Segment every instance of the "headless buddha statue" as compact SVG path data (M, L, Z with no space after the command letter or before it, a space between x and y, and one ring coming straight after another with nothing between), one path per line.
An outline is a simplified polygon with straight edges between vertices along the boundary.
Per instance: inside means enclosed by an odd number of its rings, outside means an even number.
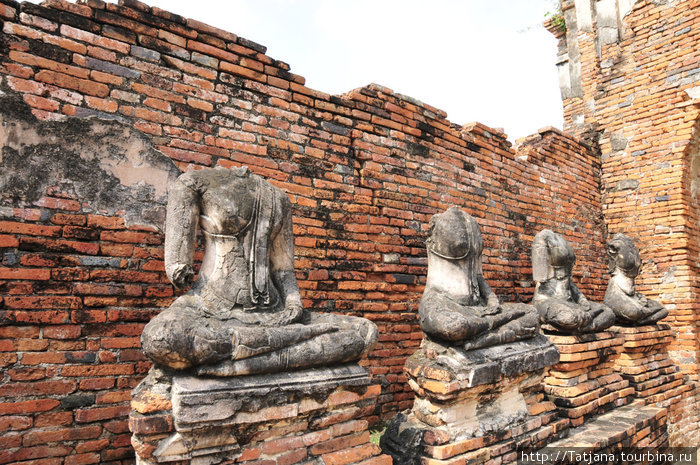
M479 228L474 218L458 208L453 207L441 214L434 215L430 221L430 230L427 242L428 260L428 270L426 287L420 303L419 311L421 328L431 339L445 342L453 346L459 346L466 350L482 348L534 337L539 329L536 309L530 305L518 303L501 303L482 275L481 258L483 243Z
M634 280L639 273L642 264L638 249L630 238L622 234L618 233L609 241L607 250L609 258L611 278L603 302L612 309L616 316L618 324L631 325L643 325L655 323L668 315L668 311L659 302L649 299L637 292Z
M603 330L615 323L615 316L611 309L602 304L588 301L572 281L572 271L575 260L575 255L572 247L562 236L549 230L543 230L535 236L532 247L533 279L537 282L532 302L537 308L540 314L540 321L556 331L573 334L594 332Z
M356 317L308 312L303 309L299 290L294 271L293 240L290 202L284 193L256 175L251 174L246 166L239 169L204 169L183 174L169 186L165 242L165 268L168 277L177 288L193 286L167 309L152 319L143 331L142 344L145 353L157 366L178 370L193 369L200 375L227 376L276 372L355 361L372 349L377 339L377 327L368 320ZM205 251L198 277L194 282L193 258L197 225L204 235Z

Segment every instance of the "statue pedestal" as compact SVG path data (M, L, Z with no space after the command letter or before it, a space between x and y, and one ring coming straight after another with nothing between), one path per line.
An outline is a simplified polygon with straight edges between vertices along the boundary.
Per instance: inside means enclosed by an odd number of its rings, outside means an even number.
M354 363L336 367L275 374L221 378L209 378L181 375L169 377L154 369L134 391L129 423L139 465L167 463L209 465L265 459L265 463L294 464L318 460L333 463L343 457L346 464L357 463L375 457L374 465L390 465L389 457L379 457L379 446L369 443L368 421L359 418L373 412L381 386L371 385L367 370Z
M623 339L609 331L576 335L562 335L554 333L545 333L551 342L555 344L560 353L560 361L550 368L544 379L544 388L548 398L554 402L560 415L570 419L572 428L581 425L586 418L601 413L608 409L625 405L629 402L634 390L622 376L614 371L616 355L622 351Z
M691 389L691 385L685 383L684 377L667 353L667 346L675 338L675 333L667 323L635 327L612 326L609 330L624 340L621 352L615 361L614 369L634 388L635 397L644 399L646 404L654 404L661 403L666 406L680 399L682 393Z
M422 348L407 360L404 370L416 395L413 409L407 414L400 414L392 420L381 440L382 450L393 457L395 464L407 465L430 464L482 463L495 460L505 463L516 461L518 450L538 447L565 433L569 421L557 419L554 405L544 399L541 384L545 369L559 359L556 348L540 335L533 339L484 349L467 351L453 348L446 349L425 339Z

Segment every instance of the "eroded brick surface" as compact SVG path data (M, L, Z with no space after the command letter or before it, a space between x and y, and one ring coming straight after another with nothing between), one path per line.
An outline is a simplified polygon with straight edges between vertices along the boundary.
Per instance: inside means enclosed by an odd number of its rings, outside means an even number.
M19 94L39 120L95 116L123 121L151 137L154 145L183 171L203 166L247 166L287 192L293 204L297 276L307 308L366 316L378 324L381 335L377 349L363 362L385 386L374 411L364 413L371 423L412 405L412 394L402 373L404 361L421 343L416 313L426 274L424 241L430 215L457 204L479 219L486 245L484 275L505 301L529 301L533 289L529 266L529 245L535 233L546 226L564 233L581 259L576 278L587 296L603 298L603 232L599 191L599 162L592 149L554 129L544 129L514 149L500 132L476 123L461 128L448 121L444 112L375 84L337 97L311 89L282 62L264 54L263 46L191 20L129 1L120 6L91 0L78 5L56 0L40 6L1 0L0 90ZM121 444L128 435L124 397L150 366L140 352L138 339L145 323L174 298L163 271L162 235L155 229L123 220L134 206L125 201L122 211L107 213L91 209L90 200L49 184L37 199L6 204L2 211L0 285L1 331L21 331L22 337L8 341L0 359L6 373L0 401L7 403L52 399L62 403L49 411L3 417L5 429L19 433L61 426L101 425L110 445L100 452L100 460L129 460ZM55 454L76 455L80 440L65 439Z
M651 257L639 288L672 307L672 323L679 335L671 350L686 372L693 370L697 336L687 321L694 321L694 258L698 248L688 246L696 214L681 166L692 158L689 136L698 112L683 96L692 69L677 52L697 40L669 5L638 1L628 23L635 34L626 35L619 72L662 83L657 105L670 116L663 120L668 130L648 130L653 113L645 110L648 97L635 98L631 108L588 116L608 128L601 139L605 209L600 197L601 161L581 140L552 129L543 130L513 148L502 133L479 124L456 127L440 110L375 84L335 97L306 87L304 78L290 72L288 64L266 55L263 46L193 20L131 1L117 5L91 0L77 4L53 0L41 6L0 0L0 91L19 94L39 120L94 116L119 120L149 135L155 146L183 171L203 166L247 166L287 192L294 206L296 269L306 308L362 315L378 323L381 341L364 363L376 377L387 380L376 409L362 414L371 422L411 406L412 395L401 369L421 340L415 314L426 274L424 242L429 217L451 205L462 206L480 222L485 243L484 275L505 301L529 301L533 290L528 250L534 233L548 227L565 235L579 256L575 281L589 298L602 301L605 283L603 210L611 230L636 234L643 257ZM133 206L127 202L122 211L102 212L58 183L47 185L36 200L4 202L0 214L0 329L1 403L59 401L48 410L0 415L0 426L9 436L5 462L66 456L76 463L131 462L126 413L127 395L150 367L138 348L142 326L174 298L163 272L162 236L155 228L124 221ZM652 64L627 59L641 45L656 11L668 17L665 35L677 37L681 47L654 41ZM79 431L89 425L101 428L98 439L79 439L67 434L46 447L23 444L28 434L63 428ZM631 83L606 77L609 100L621 94ZM571 122L580 99L565 100L566 121ZM617 126L632 113L635 124L621 133ZM662 75L648 71L667 61ZM628 220L631 209L641 213Z
M588 1L565 0L561 5L567 26L565 34L549 25L560 38L560 70L569 72L562 85L565 129L586 138L599 140L602 164L602 204L609 235L620 232L634 238L645 265L637 281L638 291L662 302L671 312L665 320L677 333L667 348L671 357L698 388L698 359L700 335L698 331L698 284L699 268L698 191L700 167L700 112L699 108L700 70L700 30L694 26L700 18L700 11L693 1L667 2L640 0L623 4L595 2L595 7ZM696 394L685 405L686 411L682 425L673 426L676 417L668 417L673 429L671 443L691 445L700 443L698 399Z

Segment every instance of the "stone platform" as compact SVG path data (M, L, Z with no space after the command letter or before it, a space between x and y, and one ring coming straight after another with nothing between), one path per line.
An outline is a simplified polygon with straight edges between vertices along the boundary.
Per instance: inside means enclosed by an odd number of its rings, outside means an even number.
M576 448L590 452L606 452L615 451L623 448L645 448L662 449L668 446L668 436L666 428L667 409L645 405L640 401L635 401L627 405L601 415L587 422L583 426L571 429L568 437L548 444L547 449L574 450ZM569 463L565 461L556 463Z
M628 381L615 371L615 361L622 348L624 340L615 333L608 331L578 335L565 335L549 332L545 333L550 341L555 344L560 353L560 361L549 369L544 379L544 389L547 396L557 407L560 416L570 419L572 428L581 425L585 419L615 407L619 407L629 403L635 389L630 387Z
M614 326L609 330L623 340L622 350L616 359L614 368L634 389L634 396L643 400L648 404L658 404L669 405L678 401L685 392L692 389L691 384L686 384L684 376L668 355L667 345L675 339L675 333L668 324L660 324L635 327Z
M206 378L190 376L169 376L155 369L134 391L129 423L132 434L132 443L137 454L138 463L146 465L161 463L183 465L188 464L207 465L248 462L291 465L299 463L332 463L374 465L391 465L390 457L381 456L379 447L369 442L368 422L360 418L373 412L381 386L371 385L367 370L354 363L337 367L275 374L221 378Z
M423 347L408 359L404 370L416 395L413 409L408 413L400 414L392 420L381 440L382 450L393 457L395 465L456 465L470 463L509 463L517 460L517 450L539 447L565 434L568 427L568 420L558 418L554 404L544 399L541 384L545 369L559 359L556 348L540 335L533 339L479 350L464 351L453 348L447 349L429 341L424 341Z

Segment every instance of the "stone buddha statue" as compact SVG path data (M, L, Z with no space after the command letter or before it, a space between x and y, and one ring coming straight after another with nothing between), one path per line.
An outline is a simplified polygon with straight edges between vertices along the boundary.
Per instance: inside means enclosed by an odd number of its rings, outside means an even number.
M572 247L562 236L549 230L543 230L535 236L532 247L532 257L533 275L536 285L532 302L537 308L540 314L540 321L556 331L573 334L594 332L603 330L615 323L615 316L611 309L602 304L588 301L572 281L572 271L575 261L575 255Z
M168 278L179 289L190 287L188 292L176 299L172 305L149 322L142 333L142 346L145 353L157 366L178 370L191 369L202 375L227 376L276 372L356 361L373 348L377 339L376 325L362 318L304 311L294 271L293 239L290 202L284 193L250 171L246 166L238 169L204 169L183 174L169 186L165 241L165 267ZM194 281L193 257L197 227L202 231L205 242L205 253L198 276Z
M428 267L426 287L421 300L419 310L421 328L432 340L439 341L468 350L482 348L507 343L532 337L538 333L539 327L536 309L530 305L519 303L502 304L482 275L481 260L483 245L481 234L475 219L456 206L441 214L434 215L430 221L429 237L427 241Z
M605 304L612 309L616 316L618 324L629 325L643 325L655 323L668 315L668 311L659 302L649 299L637 292L634 280L640 271L642 263L638 250L631 238L622 234L618 233L608 242L607 251L610 260L609 262L611 276L604 300Z

